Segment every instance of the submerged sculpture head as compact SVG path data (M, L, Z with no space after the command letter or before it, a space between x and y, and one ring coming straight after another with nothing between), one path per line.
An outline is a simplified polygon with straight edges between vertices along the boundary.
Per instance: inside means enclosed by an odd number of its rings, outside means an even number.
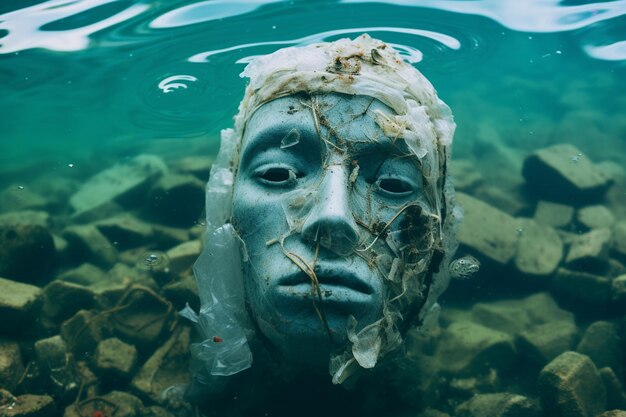
M454 126L449 110L437 97L429 82L385 44L363 35L357 39L282 50L252 62L243 73L251 79L233 129L223 133L222 146L207 189L207 233L204 252L194 267L203 305L196 319L207 340L191 348L202 374L229 375L251 365L250 340L255 337L290 366L316 370L329 369L338 384L359 368L372 368L386 354L401 345L403 333L408 327L422 322L447 284L447 263L455 250L453 193L446 168ZM224 342L210 343L217 332Z

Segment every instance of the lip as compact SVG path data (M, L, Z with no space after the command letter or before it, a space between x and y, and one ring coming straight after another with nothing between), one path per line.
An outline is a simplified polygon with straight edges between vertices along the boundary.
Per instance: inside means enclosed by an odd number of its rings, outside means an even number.
M351 270L344 267L325 265L316 265L315 272L322 291L329 290L352 291L363 295L370 296L375 292L373 287ZM311 279L305 272L300 271L282 278L277 283L279 287L298 287L307 286L310 292Z

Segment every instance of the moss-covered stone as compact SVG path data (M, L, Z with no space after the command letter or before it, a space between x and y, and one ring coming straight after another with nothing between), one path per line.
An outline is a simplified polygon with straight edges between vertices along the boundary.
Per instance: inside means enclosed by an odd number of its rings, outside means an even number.
M597 369L593 363L587 356L574 352L569 351L561 354L542 369L538 377L537 386L544 414L556 417L593 417L605 411L606 403L606 393L603 382Z

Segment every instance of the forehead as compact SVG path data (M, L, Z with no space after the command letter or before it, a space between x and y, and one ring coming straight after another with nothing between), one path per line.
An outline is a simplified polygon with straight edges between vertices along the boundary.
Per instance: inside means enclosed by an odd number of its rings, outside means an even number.
M243 140L244 149L263 139L282 137L295 129L300 136L308 136L321 137L330 141L350 144L354 148L377 146L386 147L393 145L400 149L405 148L404 144L386 136L376 121L376 114L394 115L393 110L377 99L367 96L358 95L354 96L337 93L329 93L322 95L295 95L279 98L264 104L256 110L246 125Z

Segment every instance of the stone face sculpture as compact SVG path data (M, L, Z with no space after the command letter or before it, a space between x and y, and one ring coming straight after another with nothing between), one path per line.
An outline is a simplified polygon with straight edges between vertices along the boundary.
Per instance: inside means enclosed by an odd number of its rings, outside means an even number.
M448 265L456 249L455 226L460 220L447 168L454 127L449 108L439 100L429 82L387 45L364 35L356 39L284 49L252 61L242 75L251 78L233 128L223 132L220 151L207 186L207 226L204 249L194 268L202 302L199 314L187 309L182 313L196 323L205 340L192 346L197 382L206 383L215 377L232 375L251 366L254 351L262 349L274 352L283 366L317 372L329 369L334 383L341 383L362 368L374 368L386 355L402 346L403 335L410 326L421 325L436 312L436 299L448 285Z

